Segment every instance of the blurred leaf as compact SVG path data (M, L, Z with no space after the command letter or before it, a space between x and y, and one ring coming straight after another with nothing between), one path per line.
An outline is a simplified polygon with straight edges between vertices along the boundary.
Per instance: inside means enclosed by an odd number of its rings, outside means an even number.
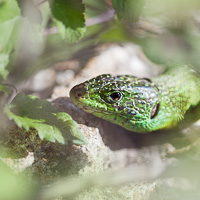
M83 35L86 29L85 28L85 23L84 14L85 8L81 0L54 0L51 5L51 8L53 16L59 21L58 26L58 30L62 37L62 39L66 37L69 41L74 42L78 41Z
M113 6L115 10L118 20L123 21L129 22L130 23L138 21L138 20L145 5L146 0L112 0Z
M13 171L6 165L1 161L0 162L0 199L3 200L23 200L27 199L27 197L31 195L31 191L29 187L27 187L27 182L25 182L25 179L18 175L15 175Z
M16 41L17 28L19 24L20 18L21 17L16 17L12 19L4 22L2 23L0 23L0 48L1 52L9 53L12 49Z
M22 43L20 45L27 51L23 53L26 53L28 51L32 52L35 51L39 51L39 49L38 45L41 44L42 44L43 40L42 30L40 26L32 23L28 20L25 18L24 17L20 26L19 40L18 42ZM39 47L42 49L42 46ZM30 47L31 44L31 49Z
M9 118L14 120L17 125L24 128L28 131L31 127L32 128L36 129L40 138L49 141L53 142L57 141L63 144L68 142L68 140L76 144L86 144L87 140L79 129L77 125L67 113L60 112L47 101L38 99L37 97L32 95L26 96L23 94L18 94L12 102L11 104L6 106L5 112Z
M148 7L146 7L145 12L150 13L156 14L158 15L157 17L161 16L161 13L169 14L170 15L172 11L173 11L184 14L187 12L190 12L192 9L193 11L195 10L199 8L200 8L200 5L199 0L175 0L177 1L171 0L155 0L148 3Z
M9 88L4 85L0 84L0 91L5 92L3 93L9 94L9 91L11 90L7 89Z
M108 28L110 29L105 30L100 36L100 41L107 42L125 42L129 41L129 39L127 35L123 25L118 23L114 24L112 24L114 25Z
M5 0L7 1L0 2L0 23L1 23L14 18L17 16L20 16L20 10L16 1L17 0Z
M1 54L0 52L0 81L1 81L5 79L6 79L6 78L8 74L8 70L6 68L7 64L8 66L9 60L9 55L7 54L2 54L4 53Z
M14 40L16 39L15 37L17 33L17 28L19 24L20 18L20 11L18 6L15 0L7 0L7 1L0 3L0 44L0 52L2 52L9 53L12 49L16 41Z

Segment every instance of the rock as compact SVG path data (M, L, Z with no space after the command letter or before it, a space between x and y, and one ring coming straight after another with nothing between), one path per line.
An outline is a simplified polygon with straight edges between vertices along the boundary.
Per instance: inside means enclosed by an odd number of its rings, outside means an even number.
M196 199L199 197L199 193L197 189L197 187L192 186L190 181L186 179L182 178L177 179L173 178L169 178L161 180L157 180L153 182L142 182L122 185L120 186L101 188L92 188L86 191L81 193L74 198L70 199L73 200L93 200L91 199L102 200L112 199L115 200L159 200L161 199L170 200L174 199L179 200Z
M45 69L40 71L35 74L27 81L23 81L18 87L18 92L22 92L26 94L32 94L37 96L40 98L45 99L50 97L52 92L52 90L56 83L56 72L54 69L48 68L50 69Z
M75 75L74 71L72 70L67 70L59 72L58 72L56 76L56 82L60 85L68 86L66 85L68 85L72 82Z
M30 85L30 90L34 91L35 92L39 92L51 87L55 84L56 74L54 70L50 69L45 69L40 71L34 76Z

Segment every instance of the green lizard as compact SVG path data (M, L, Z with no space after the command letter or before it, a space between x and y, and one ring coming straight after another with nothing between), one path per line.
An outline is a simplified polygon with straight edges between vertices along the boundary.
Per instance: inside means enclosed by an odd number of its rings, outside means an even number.
M85 111L91 113L96 116L117 124L131 131L144 133L164 129L169 129L185 123L187 117L198 119L200 114L200 109L198 109L200 105L200 74L191 67L186 65L172 68L160 76L151 79L139 78L129 75L125 75L113 76L109 74L104 74L91 79L72 88L70 92L70 97L72 101L76 106L81 108ZM192 117L192 113L195 109L195 117Z

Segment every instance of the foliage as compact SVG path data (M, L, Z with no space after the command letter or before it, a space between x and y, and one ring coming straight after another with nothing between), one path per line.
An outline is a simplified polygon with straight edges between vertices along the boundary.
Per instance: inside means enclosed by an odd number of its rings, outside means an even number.
M49 15L44 11L49 6L42 7L40 11L38 6L37 6L31 1L27 2L23 1L9 0L0 2L0 29L1 33L0 38L0 82L6 79L8 74L9 54L14 50L19 52L24 43L29 43L32 48L24 50L33 56L34 53L38 54L39 50L39 46L42 50L41 42L42 42L42 33L45 23L45 16ZM36 128L41 139L45 139L53 142L57 141L61 143L67 143L69 140L76 144L82 144L86 143L86 140L78 128L76 123L72 120L70 116L65 113L60 113L52 106L47 101L43 101L31 96L26 96L19 94L10 105L5 106L5 112L9 118L14 120L19 127L24 127L27 131L30 128ZM84 7L79 0L79 5L73 1L55 1L51 3L52 15L52 20L55 21L54 16L61 23L63 23L63 32L66 32L67 37L72 41L77 41L82 34L81 33L84 28L84 15L83 17ZM1 84L0 90L7 93L6 87ZM28 11L24 9L24 5L28 4L29 7ZM16 41L18 37L20 41ZM41 20L41 14L43 18Z
M22 127L28 131L31 127L37 130L40 137L42 139L53 142L57 141L63 144L68 142L69 140L76 144L83 144L88 143L86 139L79 129L77 125L67 113L60 112L47 101L38 99L37 97L32 95L26 96L23 94L18 94L15 98L10 105L6 105L5 109L5 113L7 114L9 118L14 120L17 125L21 128Z
M1 31L0 38L0 82L6 78L8 74L8 70L6 68L9 62L9 54L12 50L15 42L16 32L17 26L20 20L20 11L19 9L16 1L8 0L9 1L4 1L0 2L0 33Z
M71 41L74 42L78 41L83 35L85 31L85 27L84 10L84 5L83 5L81 0L56 0L58 1L53 1L51 5L51 8L53 16L59 21L58 23L58 27L61 34L64 39L67 38ZM65 26L63 28L59 27L61 26Z
M7 53L11 52L13 48L16 41L15 40L15 39L17 35L17 26L19 25L20 17L20 10L15 0L7 0L9 1L1 2L0 5L0 28L1 32L0 39L0 45L1 53Z

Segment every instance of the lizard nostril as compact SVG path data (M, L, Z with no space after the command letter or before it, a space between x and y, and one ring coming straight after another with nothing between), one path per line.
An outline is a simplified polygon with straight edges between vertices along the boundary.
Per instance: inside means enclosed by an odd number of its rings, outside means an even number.
M77 97L81 97L81 93L77 93Z

